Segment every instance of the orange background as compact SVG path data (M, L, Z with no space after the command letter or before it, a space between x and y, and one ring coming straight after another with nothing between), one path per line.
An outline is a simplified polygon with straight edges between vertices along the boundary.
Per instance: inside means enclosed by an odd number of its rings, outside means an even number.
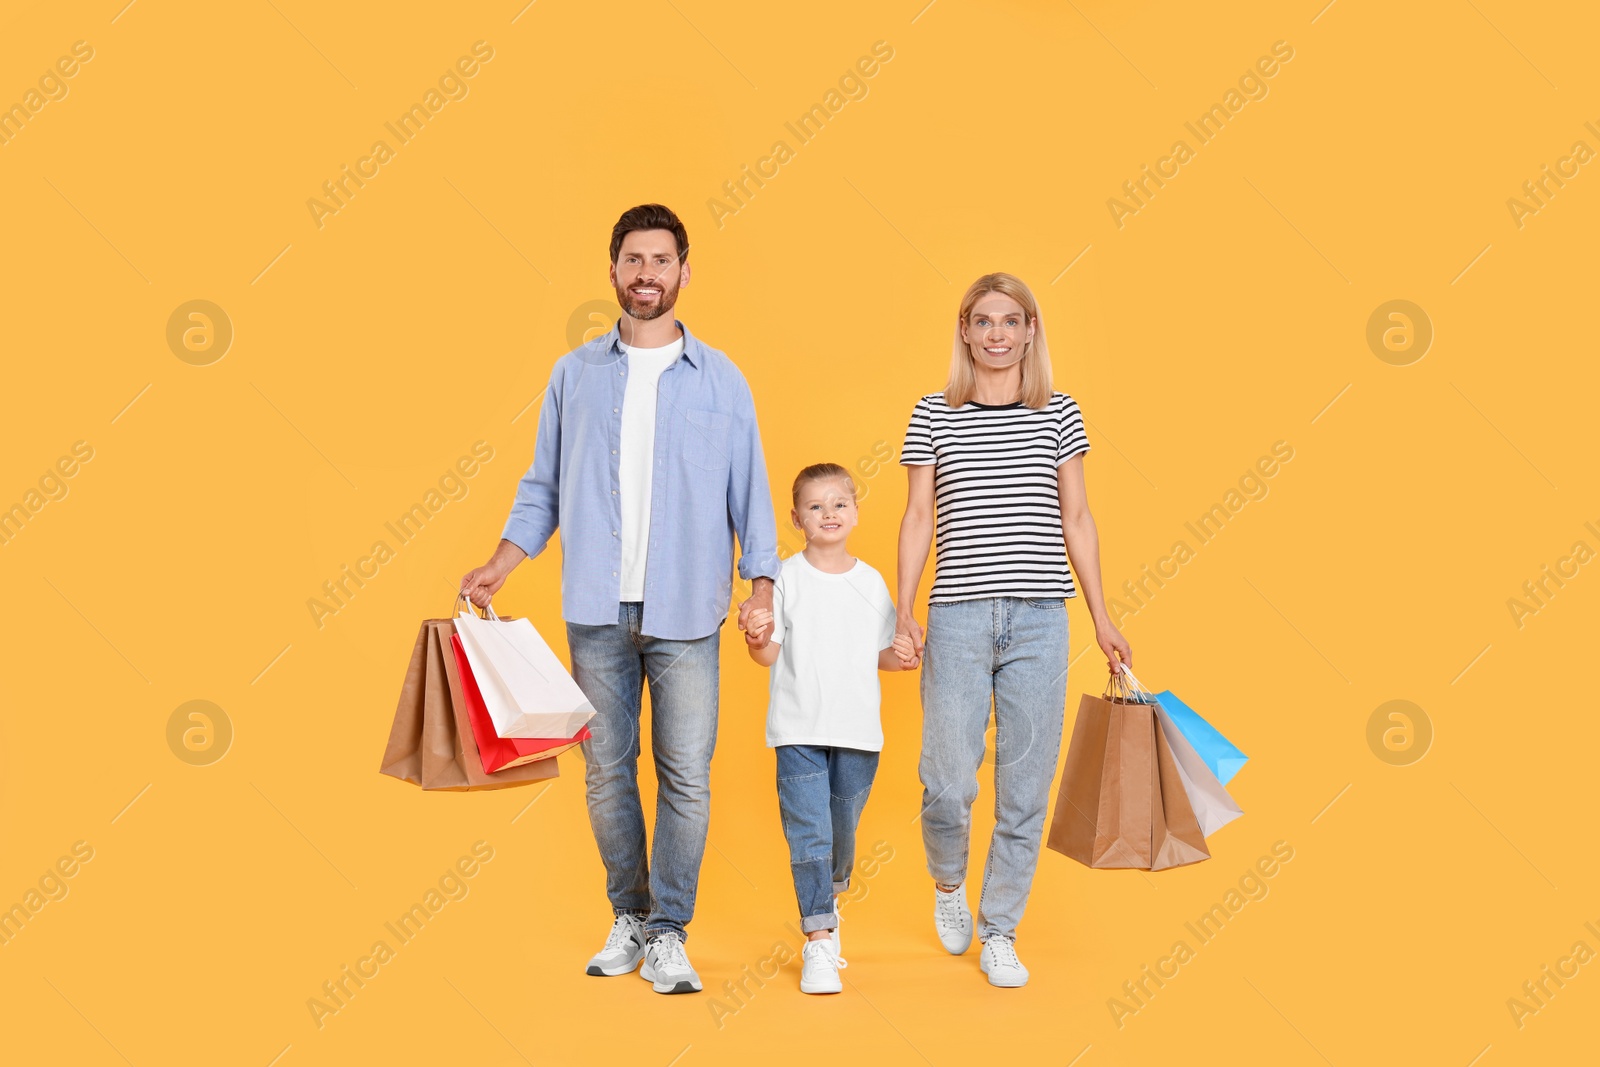
M0 594L12 607L0 752L0 906L55 892L0 949L8 1059L81 1063L735 1063L773 1052L938 1065L999 1056L1021 1062L1556 1063L1590 1054L1600 977L1586 964L1519 1026L1506 1002L1582 943L1600 949L1600 870L1590 846L1595 700L1581 673L1596 636L1600 489L1593 467L1592 254L1600 184L1572 146L1600 147L1594 13L1577 5L1447 4L971 4L483 3L411 8L103 2L0 7L0 103L21 102L80 40L93 49L0 144L7 414L0 428L0 506L24 505L28 521L0 545ZM794 963L727 1013L723 985L770 957L796 913L762 728L766 680L727 631L711 835L690 946L707 992L658 998L639 981L582 975L609 922L575 754L552 785L480 795L429 795L375 772L418 621L445 614L459 576L491 552L528 459L549 367L607 304L606 236L620 210L647 199L675 205L695 242L679 317L738 362L753 386L776 491L806 462L866 463L858 554L889 575L905 479L893 462L914 398L941 387L958 296L983 271L1018 272L1041 295L1060 387L1081 402L1093 444L1086 475L1113 593L1189 539L1194 558L1123 622L1144 682L1180 693L1253 757L1232 787L1247 815L1214 836L1210 862L1155 875L1093 871L1046 852L1019 941L1032 983L1002 992L935 944L918 826L916 678L885 677L886 752L860 840L886 857L848 908L845 995L802 998ZM427 927L319 1029L306 1005L480 840L494 853ZM316 622L307 605L480 440L494 455L336 614ZM1140 1011L1117 1021L1109 1004L1281 840L1294 856ZM320 227L307 205L480 40L494 55ZM516 572L497 603L564 645L555 549ZM211 701L233 731L220 760L187 764L168 724L190 700ZM1206 545L1185 531L1282 440L1294 454ZM1186 130L1281 41L1294 52L1207 144ZM894 51L806 144L785 131L881 41ZM1430 345L1368 346L1368 320L1389 300L1409 300L1433 328ZM221 308L233 337L177 356L167 324L192 299ZM1182 138L1194 153L1120 228L1107 204ZM1084 604L1072 603L1071 705L1103 681ZM792 156L732 215L707 205L782 139ZM1368 721L1389 700L1411 701L1413 735L1388 749ZM1569 176L1531 215L1507 206L1548 164ZM1550 565L1570 575L1519 618L1508 603ZM46 476L80 441L93 453L65 479Z

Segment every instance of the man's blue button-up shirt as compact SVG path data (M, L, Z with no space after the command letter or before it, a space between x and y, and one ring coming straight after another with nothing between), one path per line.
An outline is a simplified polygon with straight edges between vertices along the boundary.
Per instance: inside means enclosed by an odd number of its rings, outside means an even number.
M737 533L742 551L737 570L744 580L779 575L775 522L752 395L742 373L726 355L703 344L679 323L684 335L684 353L661 373L658 386L642 632L663 639L691 640L714 633L730 612L734 538ZM555 363L540 413L532 465L520 482L503 535L533 558L559 528L563 555L562 598L565 621L603 626L618 622L621 566L621 409L630 366L615 324L609 333L566 354Z

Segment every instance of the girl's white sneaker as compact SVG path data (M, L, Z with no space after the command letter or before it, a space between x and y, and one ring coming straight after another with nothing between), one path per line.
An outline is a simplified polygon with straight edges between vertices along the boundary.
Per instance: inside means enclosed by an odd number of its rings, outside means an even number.
M832 994L842 992L842 983L838 972L849 964L837 955L831 938L807 941L802 950L801 992L808 994Z

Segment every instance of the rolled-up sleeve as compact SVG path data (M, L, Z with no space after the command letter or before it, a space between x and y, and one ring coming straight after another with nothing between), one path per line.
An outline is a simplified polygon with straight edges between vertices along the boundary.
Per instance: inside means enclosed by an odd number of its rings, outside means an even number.
M741 578L748 581L760 577L777 579L780 563L777 550L775 521L765 463L753 399L741 376L742 393L734 405L733 422L729 439L731 454L728 500L729 514L740 543L738 571Z
M561 435L560 404L564 362L557 361L541 405L532 464L519 483L511 511L501 537L515 544L531 558L542 552L559 525L559 498Z

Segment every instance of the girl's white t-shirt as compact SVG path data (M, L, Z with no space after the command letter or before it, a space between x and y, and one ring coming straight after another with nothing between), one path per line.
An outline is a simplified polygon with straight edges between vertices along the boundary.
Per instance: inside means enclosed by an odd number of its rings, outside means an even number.
M768 747L799 744L881 751L883 742L880 714L879 652L892 646L896 630L896 612L888 589L880 573L859 558L847 572L836 574L819 571L798 552L784 561L773 590L773 642L782 646L771 670L767 734Z

